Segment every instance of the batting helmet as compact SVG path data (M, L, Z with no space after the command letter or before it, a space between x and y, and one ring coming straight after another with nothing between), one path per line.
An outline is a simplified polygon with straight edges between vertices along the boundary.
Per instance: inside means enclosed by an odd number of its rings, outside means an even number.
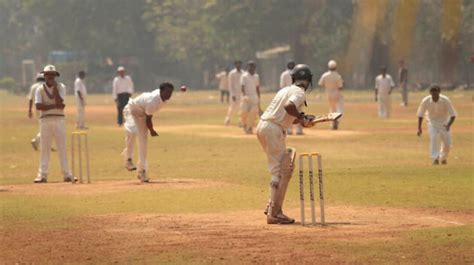
M312 76L311 70L308 65L302 64L298 64L293 68L291 76L292 76L293 83L298 80L306 80L312 83Z

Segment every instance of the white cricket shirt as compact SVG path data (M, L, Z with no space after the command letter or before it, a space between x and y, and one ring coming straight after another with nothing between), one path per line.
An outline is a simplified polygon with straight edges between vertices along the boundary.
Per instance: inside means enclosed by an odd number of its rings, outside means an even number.
M144 116L147 115L153 115L153 113L159 110L162 106L164 102L162 100L160 96L160 89L156 89L151 92L145 92L134 98L129 100L128 104L131 111L135 114Z
M257 98L258 96L257 91L257 87L261 86L260 85L259 76L256 72L253 75L248 72L245 72L241 77L241 84L245 93L245 95L250 97L251 98Z
M241 84L240 80L243 73L243 71L237 71L237 69L233 69L233 70L229 72L228 77L228 85L230 96L234 96L238 98L240 97L241 93Z
M438 101L436 102L433 101L431 95L424 98L421 102L417 113L418 117L423 117L427 113L428 120L432 123L439 123L444 125L452 116L458 116L451 102L447 96L441 95Z
M113 81L113 89L112 93L114 99L117 99L117 95L123 93L128 93L133 94L134 92L134 84L130 76L127 75L123 77L119 76L115 77Z
M286 111L284 107L288 102L292 102L300 112L303 107L306 99L305 96L304 89L295 85L292 85L279 90L261 117L261 120L274 122L280 126L285 129L293 125L293 123L296 119L296 117L289 115Z
M288 69L284 71L283 71L280 76L280 88L284 88L291 85L292 84L292 80L291 75L292 70Z

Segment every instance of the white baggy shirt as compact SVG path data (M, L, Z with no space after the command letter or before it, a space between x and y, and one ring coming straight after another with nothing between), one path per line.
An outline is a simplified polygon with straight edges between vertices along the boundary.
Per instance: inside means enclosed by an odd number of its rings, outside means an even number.
M318 82L319 86L324 87L326 92L328 96L337 96L340 94L340 90L343 86L343 80L339 73L335 71L327 71L327 72L323 74Z
M74 90L76 98L78 98L77 92L80 92L82 97L84 98L87 94L87 89L83 80L77 77L74 83Z
M126 93L133 94L134 92L134 84L130 76L126 75L122 78L121 76L116 76L113 81L113 89L112 93L114 99L117 99L117 95L122 93Z
M164 102L162 100L160 96L160 89L156 89L151 92L146 92L134 98L129 100L128 104L131 112L136 115L139 116L153 115L153 113L159 110L162 106Z
M229 92L231 97L235 96L237 99L240 98L241 92L241 77L243 73L243 71L237 71L237 69L233 69L233 70L229 72L228 77L228 84Z
M219 84L219 90L222 91L227 91L229 90L228 85L228 79L227 74L224 70L216 75L216 79L218 80Z
M66 86L62 83L57 83L59 95L64 101L66 94ZM41 91L38 86L35 92L35 99L34 103L37 104L42 104L43 102ZM45 87L49 94L52 94L53 92L53 88L48 87L45 82L40 84ZM40 112L41 114L41 111Z
M292 79L291 74L292 70L288 69L284 71L283 71L280 76L280 88L284 88L291 85L292 83Z
M435 103L430 94L422 100L420 105L418 109L417 115L421 118L427 113L427 118L430 123L438 125L446 125L450 118L450 117L457 116L457 114L449 98L443 95L440 95L439 100Z
M384 97L384 96L388 96L389 94L390 89L395 86L393 80L389 74L386 74L384 78L382 75L377 76L375 80L375 87L378 91L379 96Z
M304 89L295 85L291 85L280 90L275 96L272 100L270 104L262 115L261 120L265 121L269 121L274 123L285 129L293 125L293 123L296 119L296 117L289 115L286 111L284 107L288 102L292 102L300 112L303 107L306 99L305 96Z
M245 72L241 77L240 83L243 88L245 95L251 98L258 98L257 89L260 85L259 75L255 72L253 75L248 72Z

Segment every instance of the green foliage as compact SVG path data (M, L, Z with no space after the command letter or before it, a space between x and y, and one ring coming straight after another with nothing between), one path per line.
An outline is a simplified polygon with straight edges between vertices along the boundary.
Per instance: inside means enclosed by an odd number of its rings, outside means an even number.
M10 77L2 77L4 78L0 78L0 89L5 89L13 93L18 94L24 92L14 78Z

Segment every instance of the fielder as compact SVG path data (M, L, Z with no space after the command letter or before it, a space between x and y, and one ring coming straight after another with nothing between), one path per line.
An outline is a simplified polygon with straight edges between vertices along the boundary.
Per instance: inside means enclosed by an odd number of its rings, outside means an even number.
M291 73L295 66L295 62L290 60L287 64L287 69L281 73L280 78L280 89L282 89L291 85L292 83ZM300 124L296 125L296 134L299 135L304 135L303 128ZM292 136L293 132L293 125L287 129L287 134Z
M33 113L32 108L35 101L35 94L37 89L42 86L44 82L44 78L43 74L39 73L36 76L36 82L30 87L30 91L28 97L29 101L29 105L28 116L31 119L33 117ZM36 136L31 140L31 144L34 150L37 151L40 143L40 132L38 132Z
M418 130L417 135L421 137L422 131L422 125L423 117L427 112L428 122L428 127L430 138L430 147L431 157L433 165L443 164L447 164L447 158L452 144L450 129L457 115L455 110L449 98L443 95L440 95L441 90L438 85L435 84L430 87L430 94L432 95L426 97L422 100L417 112L418 120ZM441 140L441 150L439 143Z
M123 109L127 104L129 99L134 92L134 84L130 76L125 74L125 68L121 65L117 70L118 76L115 77L113 81L113 89L112 94L117 107L117 122L120 127L123 123Z
M88 129L85 125L85 109L86 101L87 89L85 85L84 80L86 76L84 71L80 71L74 83L74 87L76 102L77 115L76 128L79 129Z
M261 117L257 127L257 136L260 143L267 156L268 162L268 167L271 174L270 193L269 203L265 212L267 216L267 224L293 224L295 220L285 215L282 210L282 206L286 193L286 189L294 167L292 159L292 154L286 149L286 129L294 124L300 124L306 127L310 123L309 115L305 115L301 110L306 104L305 92L312 83L312 74L310 69L307 65L299 64L293 69L292 78L293 84L280 90L273 99L270 104Z
M220 102L223 103L224 103L224 98L225 98L227 103L229 103L229 97L228 78L228 69L226 69L215 75L217 76L215 76L217 80L219 85L220 97Z
M401 87L402 101L401 106L408 106L408 70L405 66L404 60L400 60L399 65L398 78L400 89Z
M133 164L132 159L135 140L138 137L138 173L137 178L142 182L149 182L149 179L147 175L147 140L148 130L152 137L158 136L158 133L153 129L152 117L153 113L158 111L163 105L167 101L171 98L174 87L171 83L167 82L160 84L159 88L151 92L146 92L132 99L130 99L124 110L125 120L125 127L126 135L125 142L126 146L122 153L125 157L125 166L129 171L136 170L136 168Z
M256 119L260 109L260 84L259 75L255 72L256 68L256 63L252 61L248 61L248 72L245 72L241 77L242 94L241 105L241 120L244 131L247 134L253 134L253 127L255 127Z
M61 75L57 72L55 66L51 65L47 65L42 72L46 82L40 87L36 89L35 98L35 105L40 114L40 132L41 136L40 151L40 163L38 175L34 180L35 183L47 183L48 169L53 137L56 143L59 159L65 182L78 181L72 175L67 161L66 138L66 132L64 114L65 105L64 100L66 93L66 88L64 84L56 82L55 78Z
M322 75L318 83L322 87L325 89L326 94L329 105L329 112L334 112L343 113L344 109L344 99L342 94L343 84L343 79L337 71L337 62L331 59L328 63L328 71ZM339 121L336 120L331 123L331 127L334 131L338 129Z
M228 84L229 92L231 100L225 120L224 124L227 126L230 124L230 119L234 112L238 111L241 98L241 83L240 83L243 72L241 68L241 60L240 62L239 60L234 62L235 68L229 72L228 77Z
M381 74L375 78L375 101L378 102L378 116L382 118L389 118L391 114L391 92L395 85L391 76L386 73L387 69L384 65L381 69Z

